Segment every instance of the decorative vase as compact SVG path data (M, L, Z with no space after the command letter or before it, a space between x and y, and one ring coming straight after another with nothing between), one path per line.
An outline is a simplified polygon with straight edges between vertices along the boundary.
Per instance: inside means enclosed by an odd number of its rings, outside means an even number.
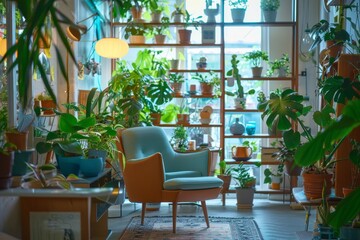
M15 151L14 159L14 163L12 169L12 176L22 176L26 174L27 172L28 167L26 163L28 163L32 157L33 152L36 151L33 149L29 149L31 150Z
M240 23L242 23L244 20L245 15L246 11L246 9L231 9L231 14L233 22Z
M265 22L275 22L276 20L277 15L277 11L275 10L263 10L263 12L262 10Z
M324 174L308 173L304 173L302 174L303 178L304 192L307 199L311 200L312 199L321 199L322 197L322 193L324 185L325 184L326 184L325 195L329 196L331 192L332 182L332 174Z
M85 158L81 159L80 164L80 168L81 174L85 177L89 178L90 177L96 177L98 174L102 172L103 168L103 161L101 157L97 157L99 158Z
M254 135L256 130L256 125L255 121L249 121L246 125L246 133L249 135Z
M179 29L178 31L179 35L179 40L180 44L189 44L191 43L190 39L191 41L191 36L192 30L183 29Z
M234 135L241 135L245 132L245 128L244 125L239 122L239 118L236 118L234 123L230 126L230 132Z
M219 4L217 4L217 8L215 9L210 8L204 9L204 14L208 17L207 19L207 23L215 23L216 21L216 20L215 16L219 14Z

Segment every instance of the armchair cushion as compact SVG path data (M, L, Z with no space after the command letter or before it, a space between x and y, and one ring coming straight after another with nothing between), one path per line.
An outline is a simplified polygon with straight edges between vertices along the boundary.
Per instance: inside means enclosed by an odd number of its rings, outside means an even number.
M195 171L179 171L175 172L169 172L165 173L165 179L168 180L175 178L192 177L202 177L201 172Z
M220 179L215 177L208 177L204 176L206 177L191 177L175 178L168 180L164 182L163 186L165 190L198 190L203 189L218 188L222 186L224 182Z

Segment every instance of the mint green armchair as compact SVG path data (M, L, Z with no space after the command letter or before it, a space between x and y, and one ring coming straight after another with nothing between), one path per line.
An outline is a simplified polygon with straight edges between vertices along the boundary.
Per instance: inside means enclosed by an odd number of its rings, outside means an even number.
M120 151L124 153L126 161L121 161L122 165L126 190L130 201L142 203L142 218L141 222L143 225L146 206L146 203L159 202L171 202L173 205L173 232L176 233L177 202L184 202L201 201L201 203L207 227L209 227L209 222L205 200L217 198L222 187L223 182L219 178L208 176L209 171L210 153L208 150L191 153L178 153L173 150L167 138L163 129L159 127L137 127L119 131L118 137L120 141L118 145Z

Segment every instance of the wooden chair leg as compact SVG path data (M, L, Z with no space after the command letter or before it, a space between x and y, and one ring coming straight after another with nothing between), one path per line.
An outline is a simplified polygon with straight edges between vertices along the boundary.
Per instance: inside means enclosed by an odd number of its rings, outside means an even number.
M201 201L201 204L203 211L204 216L206 223L208 229L210 227L209 222L207 208L206 203L205 201Z
M146 208L146 203L142 203L142 207L141 218L141 225L144 225L144 220Z
M173 213L172 211L173 229L173 233L176 233L176 226L177 210L177 202L173 202L172 209Z

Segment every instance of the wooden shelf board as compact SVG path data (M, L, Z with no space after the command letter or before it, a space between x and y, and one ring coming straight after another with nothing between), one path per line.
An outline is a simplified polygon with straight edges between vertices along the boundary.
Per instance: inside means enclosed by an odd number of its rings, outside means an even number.
M218 69L207 69L203 70L193 69L188 70L186 69L171 69L168 71L173 72L183 73L190 72L222 72L222 70Z
M239 80L244 81L252 81L256 80L261 81L290 81L294 79L291 77L245 77L247 78L242 78ZM226 81L229 78L225 78Z
M263 165L279 165L279 162L275 161L262 161L258 159L251 159L247 161L236 161L233 159L224 159L224 160L226 163L227 164L233 165L243 163L245 165L253 165L257 163L261 163Z
M241 135L225 134L224 138L280 138L283 136L274 136L267 134L259 134L249 135L245 134Z
M180 125L183 125L185 127L222 127L222 125L220 124L203 124L197 123L199 124L194 123L190 124L182 124L175 123L171 124L160 124L155 126L168 127L176 127Z
M249 112L260 112L258 113L264 112L257 109L242 109L230 108L232 109L228 108L223 111L228 112L236 112L234 113L242 112L246 112L244 113Z
M171 43L157 44L151 43L139 44L135 44L129 43L129 46L132 47L183 47L205 47L218 48L222 46L222 44L203 44L199 43L189 44Z

